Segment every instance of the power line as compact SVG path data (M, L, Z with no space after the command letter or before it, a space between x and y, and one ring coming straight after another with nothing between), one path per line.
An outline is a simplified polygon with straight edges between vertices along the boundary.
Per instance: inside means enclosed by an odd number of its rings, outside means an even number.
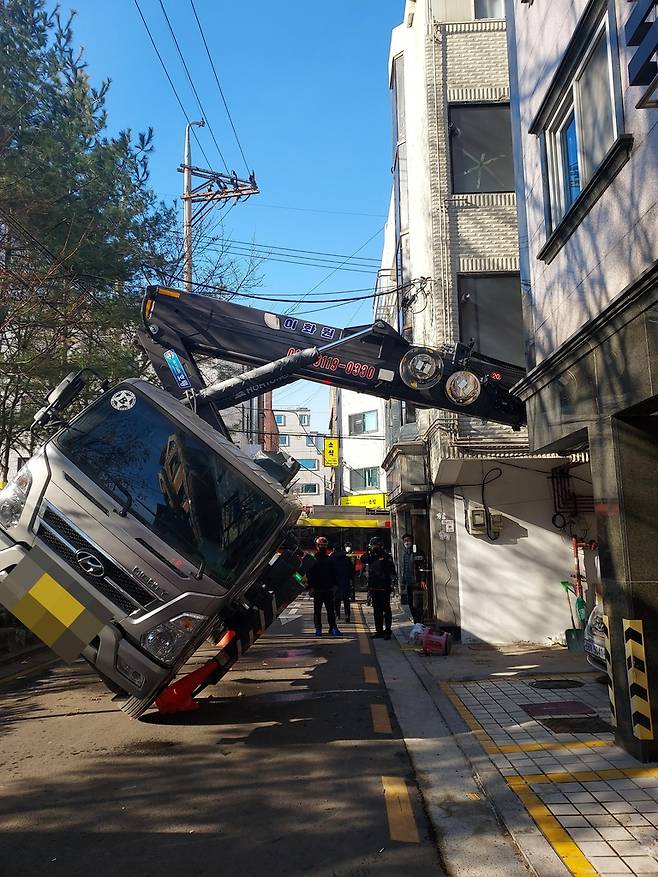
M385 226L381 226L373 235L351 254L348 258L353 258L384 230ZM334 269L328 274L305 294L301 298L302 303L306 298L309 295L313 292L338 270L339 270L341 266ZM293 308L288 308L287 313L293 312Z
M189 125L191 125L191 121L189 116L186 111L181 99L168 71L163 59L157 46L137 0L133 0L146 30L152 45L174 94L182 112ZM209 167L211 163L199 139L195 129L192 126L191 131Z
M251 172L248 164L233 121L224 93L220 84L218 75L206 39L203 28L199 19L193 0L190 0L191 7L210 63L219 92L227 114L234 135L248 174Z
M350 261L380 264L380 259L373 257L353 257L342 254L311 250L302 248L294 248L262 243L254 241L245 242L233 239L229 239L226 245L236 245L271 251L282 251L294 254L306 254L310 256L319 256L350 260ZM201 235L199 239L212 239L212 235Z
M159 0L159 4L165 18L166 22L182 63L189 82L198 104L202 116L205 120L213 141L223 164L228 174L229 172L228 166L220 148L213 129L210 123L208 115L205 111L186 62L163 2L163 0Z
M310 258L305 261L299 259L285 258L280 258L286 254L279 254L271 255L266 252L257 250L249 250L245 248L235 247L229 244L218 247L220 252L228 251L238 257L254 257L260 260L320 269L335 268L336 271L341 271L351 273L364 273L372 275L378 273L378 268L372 266L368 268L364 266L353 267L347 266L343 263L336 265L335 263L324 261L315 261ZM213 250L211 246L206 245L206 249Z

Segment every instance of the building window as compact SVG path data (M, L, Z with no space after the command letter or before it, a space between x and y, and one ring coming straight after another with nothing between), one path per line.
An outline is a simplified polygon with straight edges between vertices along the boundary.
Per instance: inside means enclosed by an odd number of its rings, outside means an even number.
M307 426L310 425L310 415L308 414L299 414L298 416L299 420L299 424L303 426Z
M281 434L280 434L278 438L278 443L280 447L288 447L289 445L289 435Z
M307 435L306 438L306 446L309 447L317 447L316 445L317 437L313 435Z
M510 113L509 105L466 105L450 107L449 123L453 192L458 194L473 193L514 192L514 181Z
M460 337L465 344L474 339L476 351L488 357L522 367L525 363L524 344L524 332L519 275L514 274L492 275L463 275L459 277L459 303Z
M353 491L370 489L375 488L379 489L380 483L380 471L378 467L368 467L370 468L352 469L350 473L350 489Z
M582 57L564 91L564 96L555 112L544 128L549 195L551 206L551 218L554 225L558 224L599 167L618 135L608 25L606 17L583 52Z
M275 421L277 425L281 426L285 426L286 424L286 419L285 415L281 414L275 414Z
M474 19L505 19L505 9L504 11L505 0L474 0Z
M318 469L318 462L317 458L309 459L311 458L303 458L297 460L302 468L310 470L314 470Z
M317 495L320 491L320 485L316 482L312 483L298 483L293 486L293 493L300 494L313 494Z
M366 433L376 432L378 428L378 411L369 411L361 413L349 415L348 424L348 429L349 435L358 435Z

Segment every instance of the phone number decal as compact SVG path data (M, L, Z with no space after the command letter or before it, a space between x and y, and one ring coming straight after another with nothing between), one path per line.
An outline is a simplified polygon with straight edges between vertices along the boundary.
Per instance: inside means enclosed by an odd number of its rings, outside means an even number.
M350 375L359 378L370 380L374 378L376 370L374 366L350 360L343 362L339 357L335 356L322 354L313 362L312 367L332 372L344 371L346 375ZM288 351L288 356L292 355L299 352L299 348L290 347Z

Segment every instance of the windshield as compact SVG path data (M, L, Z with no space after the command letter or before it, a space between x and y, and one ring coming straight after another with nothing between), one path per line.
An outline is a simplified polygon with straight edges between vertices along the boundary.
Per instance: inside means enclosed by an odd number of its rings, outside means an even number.
M230 587L255 557L279 522L281 513L277 506L231 468L215 451L132 388L124 387L109 394L61 432L54 442L67 458L115 499L125 511L138 519L161 539L203 572Z

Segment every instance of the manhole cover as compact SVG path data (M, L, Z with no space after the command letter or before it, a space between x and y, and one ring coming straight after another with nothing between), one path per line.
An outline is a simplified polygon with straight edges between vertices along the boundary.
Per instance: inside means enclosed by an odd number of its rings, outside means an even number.
M578 680L566 679L541 679L529 683L530 687L538 689L548 689L552 690L567 689L582 687L584 683Z
M595 711L589 706L581 701L566 701L561 701L524 704L520 704L520 707L529 715L534 718L584 716L596 715Z
M540 720L540 724L553 733L586 734L591 734L612 733L613 729L611 725L597 716L551 718L544 718Z

